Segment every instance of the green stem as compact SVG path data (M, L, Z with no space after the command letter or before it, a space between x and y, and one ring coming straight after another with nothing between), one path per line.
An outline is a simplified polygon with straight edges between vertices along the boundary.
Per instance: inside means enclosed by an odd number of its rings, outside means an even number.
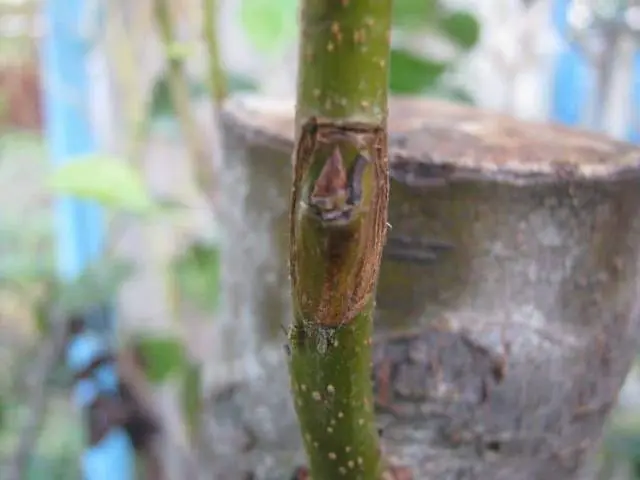
M387 93L391 0L302 0L300 66L296 115L297 132L290 220L290 265L295 320L289 335L291 346L290 370L292 390L313 480L355 479L372 480L383 478L383 466L374 414L371 378L371 348L373 302L386 230L389 187L387 153Z
M298 91L297 116L299 122L310 116L317 115L338 120L355 119L380 124L386 119L387 103L391 0L302 0L300 64Z
M216 30L218 19L218 3L214 0L204 0L203 9L203 33L209 57L208 72L209 88L216 108L219 108L227 94L227 84L225 72L222 63Z

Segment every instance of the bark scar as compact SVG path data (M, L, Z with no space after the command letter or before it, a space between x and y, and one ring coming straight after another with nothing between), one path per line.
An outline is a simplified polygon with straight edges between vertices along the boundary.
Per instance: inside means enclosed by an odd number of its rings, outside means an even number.
M325 326L336 327L348 322L365 307L374 291L387 231L387 212L389 185L386 132L383 125L373 125L354 122L335 122L311 118L302 124L294 153L294 179L291 199L290 244L290 269L297 317Z

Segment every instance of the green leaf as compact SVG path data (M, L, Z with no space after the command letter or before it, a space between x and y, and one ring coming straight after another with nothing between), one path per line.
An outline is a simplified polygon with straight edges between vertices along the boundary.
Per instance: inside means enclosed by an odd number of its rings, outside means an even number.
M392 20L392 24L397 27L405 28L411 30L427 28L432 22L432 20L436 15L439 5L437 0L395 0L393 3Z
M217 307L219 298L220 254L217 245L208 244L197 242L188 247L173 263L173 272L180 292L182 296L192 302L198 307L206 311L213 311Z
M470 13L462 11L455 11L441 18L439 28L455 43L466 50L473 48L477 43L480 37L480 25L476 18Z
M56 169L52 175L49 183L52 189L59 194L72 196L87 200L95 201L105 207L140 214L147 214L156 212L156 205L149 193L142 178L133 166L119 159L104 155L91 155L84 157L78 158Z
M421 57L402 49L394 49L391 51L390 70L390 89L393 93L400 94L417 94L435 86L441 76L446 70L448 64Z
M145 367L145 373L149 381L154 384L158 384L164 382L172 375L180 372L184 369L187 362L183 345L180 340L174 337L146 334L137 338L136 342L139 348Z
M257 50L263 53L274 53L279 51L288 43L293 41L297 35L297 18L298 4L297 0L242 0L240 8L240 20L247 37Z

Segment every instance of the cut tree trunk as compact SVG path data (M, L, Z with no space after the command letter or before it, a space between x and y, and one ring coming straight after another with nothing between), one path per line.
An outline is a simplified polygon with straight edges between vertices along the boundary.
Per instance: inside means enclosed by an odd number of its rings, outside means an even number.
M597 452L604 422L614 403L636 350L640 311L638 268L640 244L640 149L596 134L530 123L453 104L407 98L390 101L391 223L378 289L375 321L374 368L376 404L385 455L395 464L409 466L415 479L564 480L594 478L589 459ZM211 458L216 478L241 479L242 469L260 479L285 479L304 458L289 390L282 326L291 320L287 258L290 155L293 145L293 103L256 97L241 97L230 100L223 115L226 155L222 179L224 249L222 266L225 358L241 362L234 385L221 383L212 401ZM237 441L224 441L233 432Z

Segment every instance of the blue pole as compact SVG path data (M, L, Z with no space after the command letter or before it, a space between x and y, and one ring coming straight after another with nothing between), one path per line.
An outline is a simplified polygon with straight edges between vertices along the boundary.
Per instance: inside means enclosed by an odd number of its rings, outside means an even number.
M587 94L587 79L588 72L583 60L573 49L566 49L558 55L556 68L553 85L553 101L551 115L553 119L566 125L576 126L581 124L584 119Z
M568 11L572 2L571 0L555 0L553 7L553 22L557 30L565 40L565 44L556 61L554 76L552 84L552 94L551 117L555 120L565 124L575 126L585 123L586 111L590 103L590 97L603 94L599 89L608 87L605 85L596 85L593 72L585 55L579 51L578 47L569 44ZM631 142L640 142L640 53L636 53L631 71L632 79L632 86L629 100L632 106L632 112L626 136ZM592 120L590 127L598 127ZM605 64L602 68L611 68Z
M87 58L91 45L82 35L80 30L84 4L83 0L45 0L44 13L47 27L42 46L43 95L45 110L45 132L52 161L56 167L76 157L96 153L97 147L90 120ZM86 265L102 253L105 235L103 213L97 205L68 198L56 199L54 210L58 265L61 278L70 280L82 272ZM82 466L85 480L134 480L134 450L123 428L115 427L96 443L87 445L82 457ZM95 370L93 376L76 382L73 395L78 406L85 410L101 395L113 395L117 381L115 365L111 362ZM67 353L67 364L75 374L84 369L108 347L104 337L88 331L71 338ZM95 312L108 310L102 306L96 306Z
M83 0L46 0L45 5L45 17L48 22L48 30L43 42L42 55L44 86L45 127L50 155L55 166L62 165L75 157L96 153L97 148L89 117L88 102L89 85L87 81L86 56L90 47L83 39L79 30ZM60 198L55 205L55 226L57 237L57 249L59 270L63 278L70 279L81 273L87 263L96 258L102 251L104 235L104 225L101 211L97 206L68 198Z
M553 11L553 21L556 28L566 42L556 60L554 76L552 84L552 95L551 116L554 120L567 125L576 126L583 122L585 117L585 110L588 103L588 92L589 72L587 63L583 55L578 52L576 47L569 43L569 28L567 18L568 9L570 5L570 0L555 0Z

